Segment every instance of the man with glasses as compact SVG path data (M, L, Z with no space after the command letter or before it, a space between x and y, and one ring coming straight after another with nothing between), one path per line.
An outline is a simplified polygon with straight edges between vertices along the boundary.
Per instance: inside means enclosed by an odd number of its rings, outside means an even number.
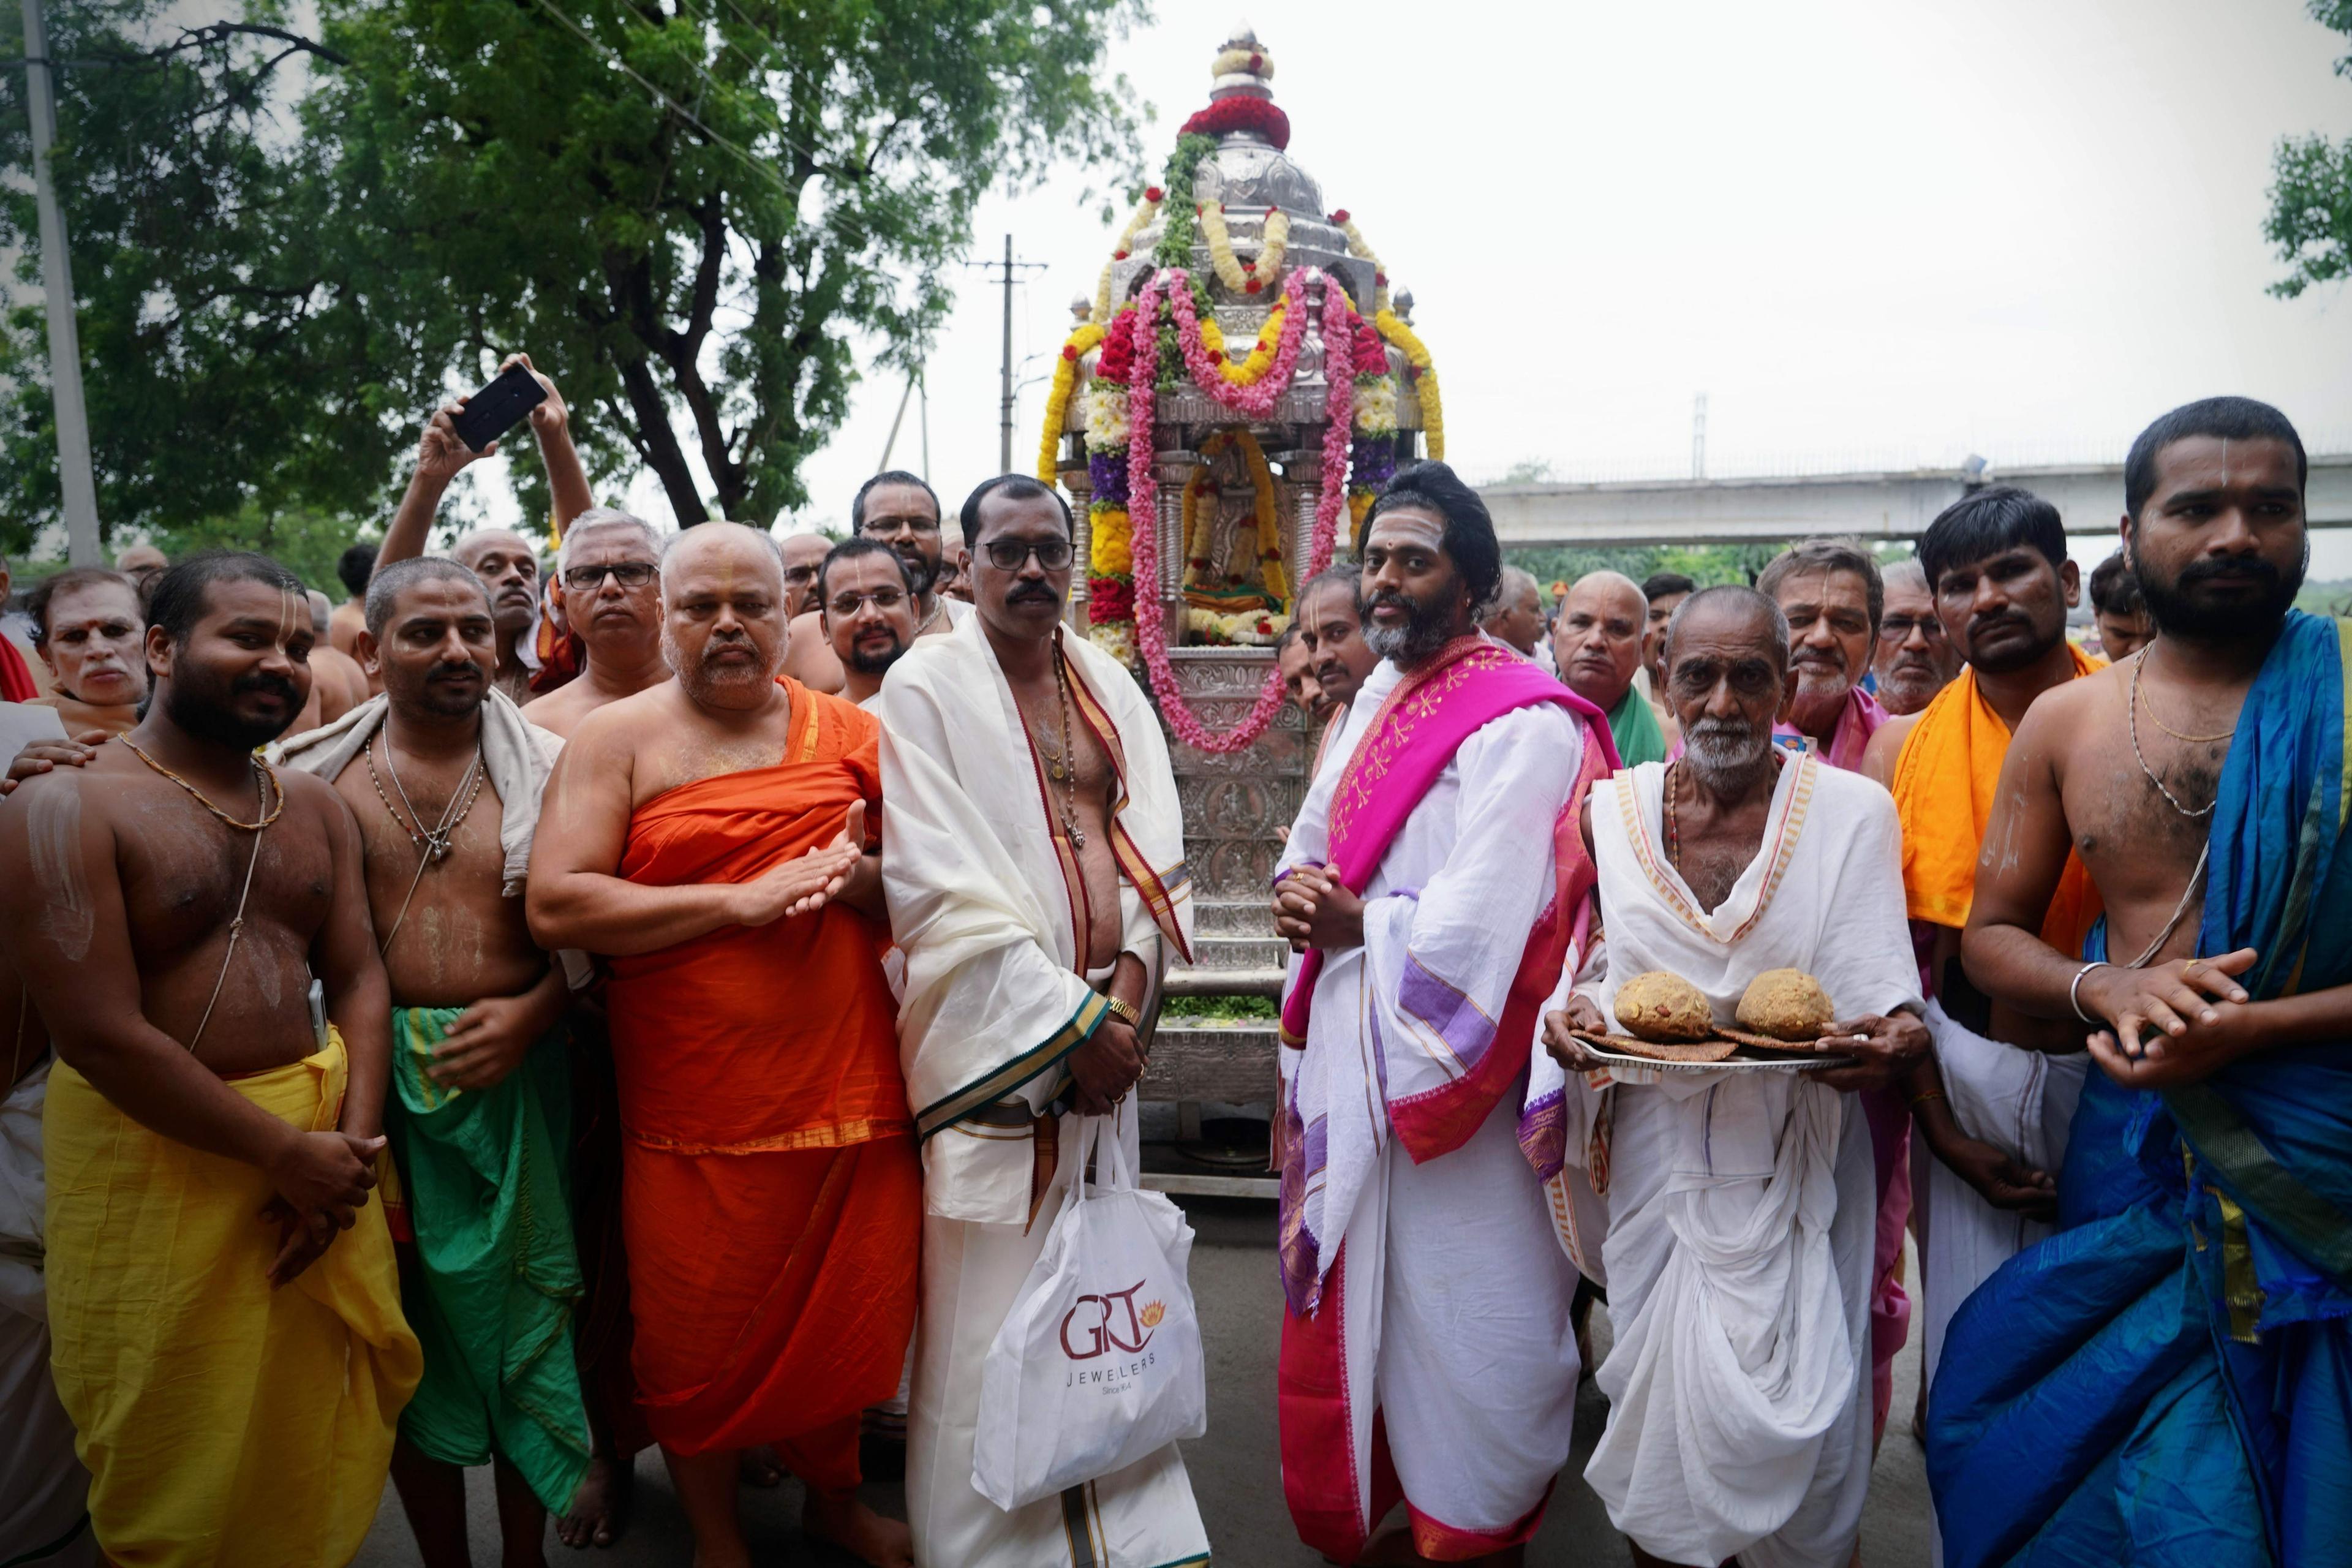
M670 671L660 648L660 537L648 523L625 511L597 507L579 515L566 531L558 556L556 575L564 624L579 643L583 664L578 677L530 705L530 721L568 739L589 712L668 679Z
M936 495L921 478L902 470L887 470L866 480L853 499L850 514L852 535L887 544L905 562L915 592L914 631L908 641L948 632L971 615L969 605L945 599L939 591L943 567L940 512ZM846 672L821 620L812 582L812 595L794 616L785 672L818 690L844 690Z
M1206 1535L1176 1446L1062 1494L1006 1512L973 1488L973 1445L984 1360L1040 1252L1074 1171L1076 1118L1109 1112L1139 1080L1160 976L1170 953L1190 963L1192 910L1180 807L1160 722L1125 668L1061 625L1074 565L1070 510L1055 490L1024 475L1003 475L979 486L961 512L976 591L976 615L902 660L880 692L884 889L906 970L898 1037L926 1162L920 1314L909 1410L907 1494L917 1562L966 1568L1036 1568L1083 1562L1188 1567L1208 1562ZM1139 1133L1131 1113L1111 1124L1133 1159Z
M1906 716L1922 711L1959 672L1964 660L1937 616L1934 599L1917 558L1895 563L1882 570L1885 600L1874 662L1877 700L1891 716Z
M855 538L834 546L820 567L814 595L822 626L845 676L845 698L870 710L887 670L906 653L913 640L917 601L912 571L896 552L876 539Z

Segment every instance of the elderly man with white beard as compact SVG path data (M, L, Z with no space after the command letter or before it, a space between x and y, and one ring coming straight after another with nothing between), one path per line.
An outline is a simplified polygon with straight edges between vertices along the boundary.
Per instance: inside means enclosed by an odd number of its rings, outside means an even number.
M1772 745L1772 724L1792 703L1787 623L1770 599L1743 587L1699 591L1677 610L1667 635L1668 687L1688 749L1673 763L1646 763L1592 787L1583 816L1604 931L1544 1028L1547 1047L1569 1074L1553 1146L1567 1163L1553 1206L1605 1207L1606 1241L1576 1233L1580 1264L1607 1283L1617 1340L1597 1379L1612 1404L1609 1424L1585 1472L1642 1563L1717 1564L1735 1557L1748 1568L1843 1568L1854 1552L1872 1459L1868 1310L1875 1207L1871 1139L1853 1090L1896 1082L1928 1043L1904 915L1898 826L1891 801L1874 783ZM1570 1031L1617 1033L1614 999L1626 980L1664 970L1704 993L1718 1025L1728 1023L1752 979L1776 968L1813 974L1838 1013L1820 1043L1850 1065L1802 1073L1728 1068L1685 1074L1606 1068Z

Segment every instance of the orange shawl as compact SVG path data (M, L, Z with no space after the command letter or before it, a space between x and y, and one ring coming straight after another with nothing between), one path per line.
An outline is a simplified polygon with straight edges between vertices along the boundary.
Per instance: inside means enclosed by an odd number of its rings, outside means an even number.
M1904 878L1910 917L1951 928L1964 927L1972 905L1978 863L2011 731L1981 695L1972 669L1966 669L1925 709L1900 752L1891 787L1903 829ZM2064 953L2079 952L2082 937L2101 911L2101 900L2080 858L2071 851L2042 929L2043 939ZM2105 666L2070 646L2077 679Z
M879 962L877 924L845 905L832 904L812 916L785 917L761 928L729 927L657 952L613 960L608 1001L624 1127L631 1141L684 1154L840 1147L912 1128L898 1056L895 1005ZM793 709L784 759L775 766L705 779L657 795L635 813L618 873L633 882L653 886L745 881L837 837L852 802L865 800L868 825L879 823L878 722L850 703L785 680Z

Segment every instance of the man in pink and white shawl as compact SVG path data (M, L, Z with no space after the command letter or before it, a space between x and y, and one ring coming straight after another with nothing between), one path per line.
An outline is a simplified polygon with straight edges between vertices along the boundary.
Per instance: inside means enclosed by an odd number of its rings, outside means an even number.
M1286 1298L1278 1390L1285 1493L1302 1539L1332 1559L1350 1563L1399 1500L1407 1506L1412 1546L1422 1561L1517 1562L1569 1452L1579 1366L1569 1317L1576 1274L1553 1239L1543 1189L1517 1142L1531 1045L1541 1005L1556 983L1591 874L1574 826L1581 791L1617 763L1604 715L1538 668L1477 634L1475 613L1497 590L1500 553L1484 504L1441 463L1402 470L1369 514L1362 546L1367 638L1385 658L1355 699L1293 828L1276 877L1277 927L1308 951L1287 986L1280 1251Z

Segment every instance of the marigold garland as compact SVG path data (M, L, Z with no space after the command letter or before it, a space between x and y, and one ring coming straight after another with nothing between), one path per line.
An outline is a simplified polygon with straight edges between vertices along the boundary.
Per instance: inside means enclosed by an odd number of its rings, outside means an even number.
M1136 238L1159 213L1164 195L1163 187L1153 185L1147 187L1137 207L1114 246L1112 255L1101 269L1090 320L1097 326L1107 326L1112 315L1111 294L1113 273L1118 263L1127 259Z
M1210 251L1213 268L1219 281L1232 293L1256 294L1278 279L1290 230L1289 216L1276 206L1266 207L1260 254L1254 261L1237 258L1224 219L1224 204L1199 204L1196 216Z
M1132 525L1129 512L1122 504L1102 504L1089 508L1089 571L1092 578L1126 578L1132 574ZM1097 616L1094 618L1128 618L1131 614L1131 599L1129 610L1118 617Z
M1279 346L1287 310L1287 300L1276 303L1245 360L1236 365L1231 357L1221 328L1213 315L1198 316L1201 338L1223 379L1235 386L1250 386L1262 379L1272 363Z
M1373 321L1381 336L1406 356L1422 413L1426 452L1430 458L1443 460L1444 454L1444 425L1438 383L1431 354L1410 327L1391 310L1384 308L1378 310Z
M1163 353L1172 346L1177 360L1191 374L1196 385L1222 406L1254 420L1269 419L1282 393L1287 390L1304 336L1306 313L1303 308L1287 312L1273 360L1263 375L1249 384L1236 384L1219 374L1218 362L1210 359L1188 273L1175 267L1160 275L1166 294L1160 296L1172 320L1157 333ZM1285 283L1285 302L1292 305L1303 297L1303 273L1294 269ZM1335 292L1328 296L1326 316L1336 315L1335 327L1344 321L1345 297ZM1158 379L1172 391L1175 374L1163 358Z
M1370 262L1374 268L1375 293L1372 304L1375 318L1390 310L1391 301L1388 278L1381 261L1354 223L1349 211L1343 207L1328 215L1328 221L1348 237L1350 257Z
M1072 395L1080 358L1104 340L1104 329L1090 322L1078 327L1066 342L1057 359L1046 404L1037 472L1038 480L1049 485L1055 483L1058 475L1059 447L1066 427L1067 407Z

